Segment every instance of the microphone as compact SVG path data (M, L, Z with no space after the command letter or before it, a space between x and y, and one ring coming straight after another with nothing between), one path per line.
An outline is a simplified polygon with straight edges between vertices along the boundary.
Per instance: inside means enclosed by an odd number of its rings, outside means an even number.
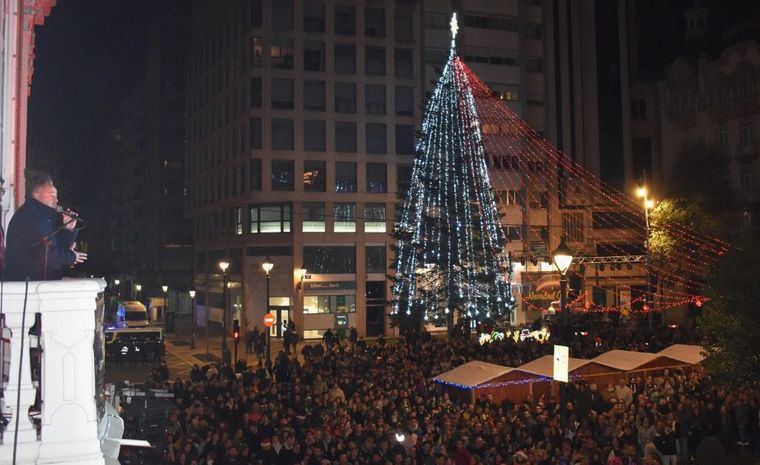
M77 221L83 222L84 224L84 220L79 216L75 213L67 209L65 209L59 205L55 207L56 212L63 214L64 214Z

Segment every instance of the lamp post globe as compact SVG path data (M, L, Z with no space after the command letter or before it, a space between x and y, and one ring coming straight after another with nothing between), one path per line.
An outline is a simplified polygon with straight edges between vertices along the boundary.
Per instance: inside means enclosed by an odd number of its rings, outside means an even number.
M267 256L262 263L262 268L266 274L266 302L265 307L267 315L269 313L270 299L270 285L271 271L274 266L274 264L269 256ZM267 333L267 342L266 363L267 369L271 368L271 335L272 327L269 327Z

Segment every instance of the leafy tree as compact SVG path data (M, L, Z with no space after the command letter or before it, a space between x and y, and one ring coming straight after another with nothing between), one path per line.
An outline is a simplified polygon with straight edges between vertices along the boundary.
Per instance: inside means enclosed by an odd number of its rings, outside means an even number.
M757 349L757 342L760 338L760 325L756 311L760 298L760 238L747 231L741 231L734 242L735 247L721 259L711 272L707 279L708 287L707 293L710 299L706 304L704 316L699 320L699 327L703 335L703 346L707 352L706 368L719 379L732 384L757 384L760 379L760 353Z

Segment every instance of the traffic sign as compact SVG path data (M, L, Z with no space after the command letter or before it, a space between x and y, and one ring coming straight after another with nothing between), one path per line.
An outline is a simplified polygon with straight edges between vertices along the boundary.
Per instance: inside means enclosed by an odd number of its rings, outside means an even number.
M275 318L274 314L270 313L267 313L264 317L264 325L267 327L272 327L275 323Z

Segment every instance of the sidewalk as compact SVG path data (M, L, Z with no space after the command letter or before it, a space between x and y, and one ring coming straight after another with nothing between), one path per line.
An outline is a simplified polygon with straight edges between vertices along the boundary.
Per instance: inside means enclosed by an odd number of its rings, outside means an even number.
M222 340L221 336L211 337L207 340L204 335L195 335L195 348L192 349L190 343L192 339L188 336L179 336L171 334L166 334L166 352L175 356L190 366L196 364L200 366L210 363L221 361L221 350ZM245 340L239 340L237 347L237 358L246 360L248 365L257 366L259 361L256 354L246 354L246 344ZM271 338L271 357L272 363L283 349L283 343L281 338ZM232 339L228 338L227 342L231 360L235 363L235 345ZM303 361L300 352L304 345L304 341L299 341L296 354L291 350L290 357L297 356L299 361ZM312 345L321 344L321 340L307 340L306 343Z

